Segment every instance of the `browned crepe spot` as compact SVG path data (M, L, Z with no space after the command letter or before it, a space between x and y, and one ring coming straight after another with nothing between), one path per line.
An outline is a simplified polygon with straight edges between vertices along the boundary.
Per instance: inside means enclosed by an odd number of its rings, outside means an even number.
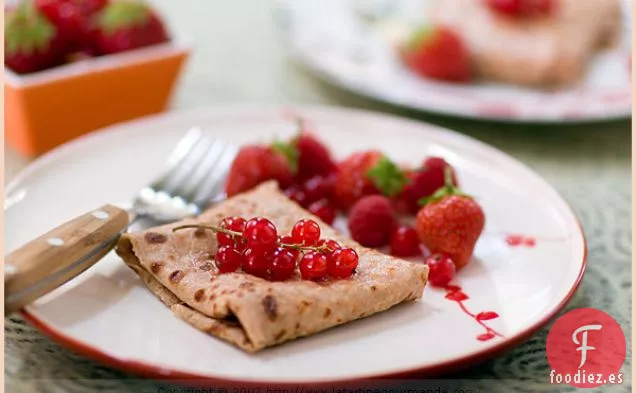
M205 263L199 266L200 271L201 270L204 271L210 271L213 267L214 266L210 263Z
M198 238L202 238L206 237L206 229L202 228L198 228L193 232L194 237Z
M194 295L194 300L198 302L200 302L203 298L205 294L205 290L204 289L200 289L196 291Z
M181 281L181 280L185 275L183 271L179 270L176 270L170 274L169 278L170 282L175 283L175 284Z
M376 291L377 289L378 288L374 285L372 285L371 288L372 291Z
M328 318L331 314L331 310L330 308L326 308L323 315L324 318Z
M164 265L162 262L153 262L151 265L151 272L154 274L158 274Z
M152 244L159 244L163 243L167 241L167 237L164 235L159 233L153 232L146 232L144 236L145 240L149 243Z
M269 295L268 295L263 298L262 303L263 307L268 318L272 321L276 319L277 315L277 304L276 300L273 296Z

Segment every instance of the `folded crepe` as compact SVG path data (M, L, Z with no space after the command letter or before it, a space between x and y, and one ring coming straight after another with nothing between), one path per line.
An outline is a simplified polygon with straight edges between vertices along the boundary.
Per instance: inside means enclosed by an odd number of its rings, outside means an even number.
M620 0L595 1L591 0L560 0L555 8L554 15L544 18L518 19L501 16L491 10L485 1L445 0L433 0L429 14L432 23L443 24L459 32L465 40L473 58L475 67L480 75L488 79L524 85L539 86L558 86L570 84L579 80L587 68L590 60L600 47L618 41L622 30Z
M225 340L249 352L253 352L303 336L311 335L320 331L386 310L397 304L421 298L428 276L428 266L397 259L374 250L365 248L338 232L284 196L273 181L261 185L249 192L235 196L211 208L198 217L136 233L124 234L119 241L116 251L139 276L152 292L177 316L202 331ZM172 233L172 228L181 225L198 223L216 225L226 216L241 216L247 219L257 216L267 217L276 225L280 234L288 234L296 221L303 218L311 218L320 224L323 238L331 238L357 251L360 257L357 271L351 278L318 282L301 280L297 274L293 279L282 282L272 282L244 273L219 274L214 264L216 237L212 231L199 229L184 229Z

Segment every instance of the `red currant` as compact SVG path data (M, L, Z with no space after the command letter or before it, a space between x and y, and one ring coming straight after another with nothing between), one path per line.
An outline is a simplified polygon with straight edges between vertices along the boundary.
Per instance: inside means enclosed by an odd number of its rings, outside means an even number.
M304 219L297 222L294 226L291 234L294 244L297 244L307 246L313 246L317 244L320 238L320 228L318 224L314 221L309 219Z
M220 227L226 229L242 233L245 230L246 222L242 217L225 217L221 222ZM219 246L234 246L235 242L235 237L221 232L217 232L216 235Z
M347 278L353 275L358 265L359 259L357 252L350 248L338 248L330 255L328 263L328 271L329 275L335 278Z
M272 259L270 263L270 279L276 281L283 281L288 279L292 277L295 270L296 265L297 253L296 256L289 250L282 248L278 248L273 254Z
M422 255L422 252L418 235L415 229L409 226L398 226L392 232L390 240L390 253L395 256L402 257L410 257Z
M293 185L288 188L285 191L286 196L293 201L302 206L306 206L307 202L307 198L305 193L302 187L298 185Z
M335 250L342 248L342 246L334 240L330 239L321 239L317 244L318 247L325 247L323 254L324 252L328 258Z
M280 241L281 245L294 245L294 241L290 235L287 235L282 237L281 236ZM300 254L299 250L287 247L285 249L291 253L294 257L294 261L297 261Z
M247 247L263 253L273 251L277 244L278 239L276 227L274 225L271 221L265 218L251 218L245 226L244 235Z
M215 256L215 263L220 273L229 273L234 272L240 268L242 263L242 255L234 248L230 246L222 246L217 249Z
M285 235L280 238L280 243L283 244L289 245L293 245L295 244L293 239L291 235Z
M327 277L327 258L324 254L314 251L310 251L303 256L300 262L299 270L303 279L308 280L319 280L323 279Z
M426 258L425 262L429 268L429 274L428 279L432 286L441 287L446 287L454 277L456 272L455 264L453 262L451 258L445 255L435 254Z
M303 186L304 193L306 197L306 201L309 203L317 201L321 199L327 199L331 197L333 185L332 185L327 177L319 176L314 176L305 182Z
M330 203L327 199L322 199L317 201L310 204L307 210L320 218L321 220L330 225L332 224L335 219L336 214L336 210Z
M263 253L253 249L248 248L243 255L243 271L251 275L265 279L269 279L269 268L272 258L272 253L267 252Z

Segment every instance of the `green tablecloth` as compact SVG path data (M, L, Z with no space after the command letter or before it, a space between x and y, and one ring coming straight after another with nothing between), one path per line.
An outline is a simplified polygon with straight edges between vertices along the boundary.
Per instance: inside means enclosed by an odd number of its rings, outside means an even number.
M461 120L406 111L366 100L321 83L288 57L271 15L272 1L239 0L229 1L191 0L187 2L155 0L174 29L195 45L195 52L175 96L174 109L238 102L328 104L363 108L393 113L441 125L467 134L501 149L532 167L556 187L572 205L582 220L589 246L589 267L582 285L568 308L595 307L608 312L621 324L628 337L628 355L624 369L625 381L622 385L601 387L595 391L612 392L631 391L631 211L631 143L629 120L583 125L509 125ZM145 380L108 368L77 355L49 340L16 315L5 319L5 387L7 392L164 392L179 388L159 382ZM439 381L440 386L464 387L486 392L545 392L575 390L564 385L550 385L545 350L546 328L529 340L504 355L459 374L448 376L453 382ZM7 180L24 165L25 160L6 150Z

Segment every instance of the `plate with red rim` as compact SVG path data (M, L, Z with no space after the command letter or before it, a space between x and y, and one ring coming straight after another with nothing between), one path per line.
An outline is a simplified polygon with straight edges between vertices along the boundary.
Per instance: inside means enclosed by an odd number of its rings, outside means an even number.
M575 293L585 269L586 245L579 221L564 199L536 173L501 151L452 131L405 119L363 111L322 107L299 107L292 110L312 122L317 134L339 159L363 149L379 148L391 158L414 165L430 154L445 157L455 168L463 189L476 197L486 213L486 227L477 245L472 262L459 272L449 289L426 288L422 300L251 355L199 331L173 316L146 288L136 275L113 253L70 282L27 307L22 315L46 334L77 352L117 368L150 377L244 384L273 384L326 383L411 375L437 375L466 367L518 345L555 316ZM161 168L165 158L187 128L198 126L212 138L221 138L237 144L264 142L293 135L296 127L281 107L232 106L164 114L114 126L86 136L62 146L36 160L8 185L5 206L5 251L9 252L40 234L73 217L107 203L125 202Z
M407 68L399 58L396 48L413 29L426 23L427 0L396 1L392 0L311 0L305 1L285 0L280 2L281 23L291 55L324 81L369 98L407 108L457 117L495 121L533 123L574 123L627 118L631 116L631 23L629 18L631 3L626 0L621 0L624 11L624 31L621 41L593 57L581 81L571 86L555 89L536 89L488 81L482 81L466 84L447 83L417 76Z

